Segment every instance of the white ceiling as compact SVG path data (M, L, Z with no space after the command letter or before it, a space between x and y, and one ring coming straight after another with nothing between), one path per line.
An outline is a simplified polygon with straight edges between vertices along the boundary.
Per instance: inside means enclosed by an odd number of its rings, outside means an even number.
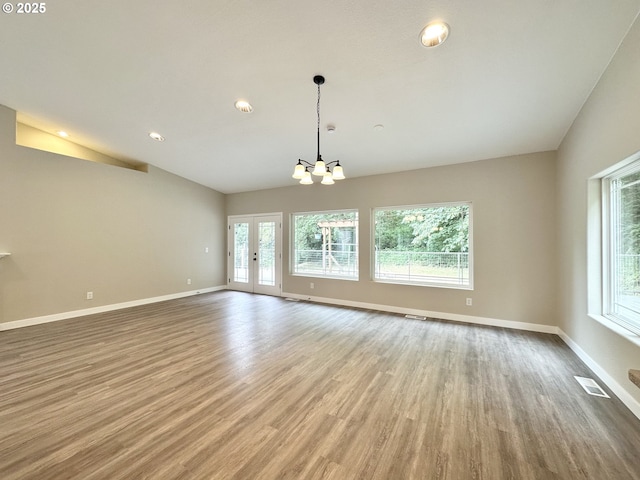
M321 103L321 153L326 161L340 159L347 177L352 177L556 149L640 10L640 0L539 0L533 1L471 0L320 0L193 0L188 2L59 0L46 3L45 14L0 14L0 103L16 110L28 123L48 131L67 130L72 140L117 157L148 163L227 193L296 184L290 176L298 158L314 161L316 152L316 73L326 76ZM445 44L432 50L422 47L417 38L424 25L437 18L446 21L453 31ZM255 111L244 115L233 108L239 97L252 102ZM155 130L167 137L164 143L152 141L147 134ZM338 130L330 136L323 128L332 123ZM372 128L379 123L386 127L379 132Z

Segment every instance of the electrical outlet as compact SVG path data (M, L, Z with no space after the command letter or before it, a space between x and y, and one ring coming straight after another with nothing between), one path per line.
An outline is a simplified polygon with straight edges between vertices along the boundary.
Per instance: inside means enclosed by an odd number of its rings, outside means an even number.
M472 298L466 298L466 305L468 306L472 306Z
M205 252L206 254L209 253L209 248L207 247L205 247Z
M191 285L192 281L189 277L187 280L187 285Z
M93 298L93 292L89 291L86 294L86 299L88 300L92 300Z
M314 289L314 284L312 281L310 284L310 289Z

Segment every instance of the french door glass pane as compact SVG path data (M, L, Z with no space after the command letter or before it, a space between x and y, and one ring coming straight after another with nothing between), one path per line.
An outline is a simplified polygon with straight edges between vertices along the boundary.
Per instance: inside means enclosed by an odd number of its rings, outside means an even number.
M261 285L275 286L275 273L276 269L275 248L276 223L271 220L266 222L259 222L258 229L259 266L258 279L258 283Z
M249 223L234 223L234 250L235 254L234 259L234 282L247 283L249 282L249 240L248 236L249 232Z

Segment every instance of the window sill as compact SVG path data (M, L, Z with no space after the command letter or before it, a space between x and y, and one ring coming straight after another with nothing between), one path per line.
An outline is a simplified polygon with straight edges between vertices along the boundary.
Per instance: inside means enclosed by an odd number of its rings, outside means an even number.
M613 321L601 315L592 314L588 314L589 317L598 322L610 330L625 338L630 342L640 347L640 336L630 331Z
M340 280L351 281L356 282L360 279L356 277L346 277L326 275L317 275L302 273L291 273L290 275L294 277L313 278L317 279Z
M459 290L465 290L472 291L474 287L467 285L459 285L448 283L424 283L405 281L397 281L382 279L374 279L373 282L378 283L385 284L400 285L422 287L443 288Z

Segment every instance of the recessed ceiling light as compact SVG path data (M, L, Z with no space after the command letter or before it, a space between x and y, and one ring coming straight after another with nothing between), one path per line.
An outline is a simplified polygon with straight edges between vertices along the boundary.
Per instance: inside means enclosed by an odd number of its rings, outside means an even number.
M149 135L149 137L157 141L163 142L165 139L163 136L156 132L150 132Z
M443 43L447 38L451 29L445 22L433 22L424 27L420 34L420 40L423 46L428 47L434 47Z
M69 136L69 134L67 132L63 131L56 131L57 135L63 138L68 138Z
M235 103L235 108L244 113L249 113L253 111L253 109L252 105L248 102L244 100L237 100Z

